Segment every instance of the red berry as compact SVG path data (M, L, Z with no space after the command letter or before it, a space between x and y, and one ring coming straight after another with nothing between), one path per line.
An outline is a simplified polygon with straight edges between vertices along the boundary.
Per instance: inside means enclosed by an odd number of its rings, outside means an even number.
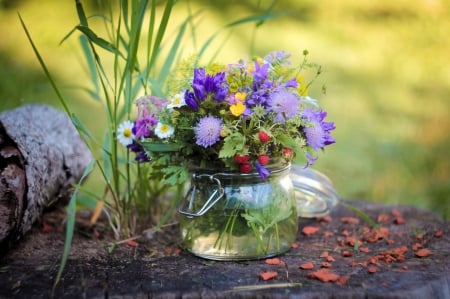
M249 155L244 155L236 154L235 157L234 156L236 162L240 164L247 163L249 160Z
M285 159L290 160L293 158L293 153L292 149L288 148L284 148L283 151L283 155Z
M266 165L268 164L270 159L268 155L260 155L258 158L259 163L262 165Z
M243 173L247 173L251 172L252 168L251 164L247 163L242 163L244 164L240 164L239 170Z
M270 140L270 136L265 132L263 131L259 131L258 135L260 142L264 143L269 141Z

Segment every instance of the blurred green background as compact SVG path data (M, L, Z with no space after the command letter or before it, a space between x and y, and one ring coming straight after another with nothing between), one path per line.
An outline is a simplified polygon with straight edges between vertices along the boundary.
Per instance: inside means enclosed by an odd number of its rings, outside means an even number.
M300 61L303 49L309 49L311 60L323 65L323 72L310 95L318 99L338 128L334 134L337 142L322 153L315 167L331 178L341 197L397 204L407 204L433 210L450 220L450 38L450 2L441 0L395 0L362 1L340 0L304 1L300 0L258 1L242 0L236 1L190 1L189 9L202 12L198 20L196 37L186 41L182 54L191 55L213 32L221 32L210 48L209 56L219 50L216 61L229 62L245 56L249 53L262 55L272 50L286 50ZM17 12L21 14L39 50L73 110L95 134L102 135L106 127L101 106L78 88L89 83L86 71L76 37L59 45L60 40L78 23L74 1L32 0L0 0L0 110L10 109L31 102L46 103L61 107L36 58L21 27ZM272 11L287 14L266 22L255 30L254 23L227 30L218 31L231 20L267 10L273 4ZM180 0L172 17L169 33L174 35L180 22L185 19L188 6ZM322 84L326 84L327 92L324 96L320 91ZM91 184L94 189L100 183L91 177Z

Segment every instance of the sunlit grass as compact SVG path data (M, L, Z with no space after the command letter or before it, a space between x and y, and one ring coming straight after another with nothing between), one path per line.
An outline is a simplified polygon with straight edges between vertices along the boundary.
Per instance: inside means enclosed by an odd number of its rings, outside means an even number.
M316 166L333 180L338 191L345 198L359 198L381 202L409 204L432 209L450 218L450 164L448 154L450 150L450 102L448 98L450 94L450 41L447 37L450 26L450 5L443 1L418 1L412 5L407 1L299 1L284 0L277 3L276 10L291 12L286 17L267 22L255 32L255 54L263 54L268 51L283 49L296 55L306 48L311 52L311 59L324 65L324 71L314 91L338 128L335 135L338 142L322 154ZM0 59L2 67L0 71L0 109L7 109L29 102L44 102L58 105L56 100L37 63L21 29L16 13L19 9L43 55L60 83L67 87L87 83L75 39L58 46L59 41L77 22L72 2L48 1L24 1L23 5L13 10L0 10ZM188 56L208 37L238 14L244 15L249 7L244 4L225 4L218 0L216 8L192 1L192 11L203 10L196 21L199 40L190 40L182 51ZM253 27L246 25L228 35L221 32L214 46L223 48L216 59L227 62L243 56L250 50ZM105 131L97 117L99 106L75 88L64 88L65 93L72 95L70 103L81 119L87 122L100 137ZM182 20L186 7L182 2L174 15ZM327 88L327 95L319 94L322 82ZM95 177L87 185L95 187ZM177 22L170 30L176 31Z

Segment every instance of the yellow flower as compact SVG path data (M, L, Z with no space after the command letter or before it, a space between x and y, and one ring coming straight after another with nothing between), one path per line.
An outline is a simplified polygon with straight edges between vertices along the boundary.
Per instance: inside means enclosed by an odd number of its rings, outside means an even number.
M238 102L238 103L231 105L230 108L231 113L235 116L239 116L242 115L246 108L246 107L242 102Z
M240 102L244 102L245 98L246 100L246 95L248 94L241 92L237 92L234 97L236 99L240 101Z
M298 83L298 90L297 88L298 93L302 96L307 96L308 94L308 87L306 83L304 81L304 76L302 75L298 75L296 78L296 79Z

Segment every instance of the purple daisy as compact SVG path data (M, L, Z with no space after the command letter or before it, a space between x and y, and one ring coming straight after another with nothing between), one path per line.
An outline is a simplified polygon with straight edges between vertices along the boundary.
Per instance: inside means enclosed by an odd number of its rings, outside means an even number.
M211 116L206 116L201 118L197 125L196 125L194 129L196 137L196 144L205 148L209 147L216 143L216 142L220 140L220 134L222 126L222 119Z
M283 90L273 93L270 97L268 101L268 107L269 111L272 111L276 113L274 120L276 122L284 124L286 120L292 118L296 116L298 110L299 98L294 94L283 89Z
M330 131L334 130L335 126L333 122L327 122L323 121L327 114L327 113L321 110L315 110L308 108L303 111L302 117L311 123L313 125L308 127L304 127L303 130L306 136L306 140L308 145L315 150L322 148L327 145L335 143L335 139L330 135Z

